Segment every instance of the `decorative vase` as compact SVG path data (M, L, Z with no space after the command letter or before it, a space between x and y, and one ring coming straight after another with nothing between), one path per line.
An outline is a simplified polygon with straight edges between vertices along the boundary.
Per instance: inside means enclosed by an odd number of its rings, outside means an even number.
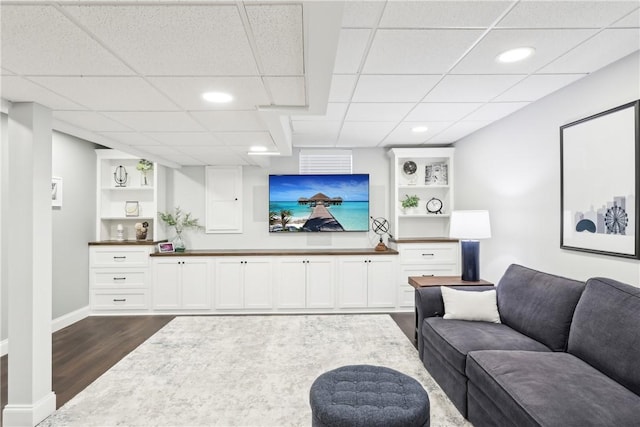
M172 241L172 244L173 242L175 252L184 252L186 248L185 245L184 241L182 237L181 232L179 234L178 232Z
M147 186L149 185L148 180L147 171L141 171L141 186Z
M147 238L147 230L145 229L144 231L140 230L136 230L136 240L146 240Z

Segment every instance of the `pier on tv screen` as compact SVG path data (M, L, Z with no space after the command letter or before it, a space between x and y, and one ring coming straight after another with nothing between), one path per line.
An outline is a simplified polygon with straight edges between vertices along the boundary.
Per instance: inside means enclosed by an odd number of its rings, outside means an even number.
M369 230L369 174L336 174L332 175L269 175L269 232L332 232L355 231L365 232Z

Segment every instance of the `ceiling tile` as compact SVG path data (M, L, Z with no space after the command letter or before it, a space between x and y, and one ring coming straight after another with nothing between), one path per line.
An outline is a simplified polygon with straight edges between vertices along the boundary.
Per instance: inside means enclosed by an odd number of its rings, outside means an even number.
M357 122L375 122L379 121L383 122L398 121L402 119L411 109L416 104L412 103L351 103L348 109L345 119L346 121Z
M468 75L448 75L426 96L425 101L428 102L488 102L525 77L522 75L480 75L476 76Z
M30 77L33 81L92 110L130 111L143 110L151 111L164 110L177 110L176 106L156 90L143 79L138 77L48 77Z
M490 124L490 121L462 121L455 124L433 137L427 142L432 144L434 143L451 144L472 133Z
M134 147L143 146L149 146L158 145L158 141L155 140L143 134L135 132L100 132L100 134L112 140L126 144Z
M636 28L640 27L640 8L634 11L620 20L614 23L612 26L617 28L621 27L632 28Z
M304 106L308 104L306 101L305 86L305 82L304 77L264 77L263 79L271 94L274 105L281 106Z
M225 4L180 6L167 4L163 5L148 4L144 5L129 5L125 6L117 5L64 5L63 8L129 64L138 72L147 75L257 75L257 67L236 5Z
M352 101L357 102L419 102L429 90L433 88L440 79L440 75L360 75Z
M215 145L222 145L221 141L214 135L208 132L147 132L145 135L166 145L173 146L191 146L204 145L208 146Z
M396 122L352 122L348 123L344 123L336 145L342 147L376 147L387 135L395 126Z
M270 105L269 99L260 77L150 77L149 82L169 97L182 108L189 110L242 110L253 109L258 105ZM205 101L202 97L203 92L218 91L231 94L234 98L230 103L216 104Z
M358 77L357 75L349 75L333 74L330 92L329 97L329 102L348 102L351 100L351 96L357 81Z
M271 4L247 5L246 7L247 14L257 49L258 56L260 60L262 73L269 75L300 75L304 74L303 43L302 4L277 5Z
M201 131L206 130L185 112L104 112L106 116L115 120L131 128L141 132L169 132L173 131L180 132Z
M371 28L376 25L382 11L385 6L385 2L381 1L359 1L352 0L344 2L342 27L353 28Z
M2 5L1 21L2 57L3 66L19 74L38 75L130 75L133 71L105 49L91 37L51 6Z
M11 72L11 71L4 68L0 68L0 75L4 76L7 75L13 75L16 73Z
M198 146L196 147L182 147L177 150L182 151L188 151L189 155L208 165L244 165L248 164L240 155L235 152L224 147L208 147Z
M221 140L226 146L238 146L249 147L253 145L261 145L266 147L276 149L275 145L271 136L268 132L218 132L214 135Z
M510 102L508 103L493 103L487 104L475 111L465 118L465 121L495 121L507 116L516 111L530 104L527 102Z
M85 111L58 111L52 111L53 118L69 123L76 126L90 130L94 132L100 132L107 131L112 132L125 131L131 131L131 129L97 112Z
M292 141L294 146L322 146L335 145L341 128L341 121L326 121L322 122L318 121L294 121L293 126Z
M146 151L154 156L158 156L172 162L187 166L202 165L206 165L207 163L203 161L196 156L188 155L183 152L171 147L160 145L156 146L146 146L138 148L141 151Z
M585 74L539 74L529 76L493 100L499 102L535 101L585 76Z
M600 28L608 25L638 7L637 1L521 1L499 22L498 27L542 28Z
M510 5L512 1L430 1L426 2L412 1L392 1L387 3L380 25L381 28L434 28L453 27L457 28L476 27L489 27Z
M291 116L292 121L342 121L346 113L347 108L349 104L345 103L328 103L327 107L326 114L321 116L315 115L299 115Z
M452 122L408 122L406 121L399 124L387 137L384 141L384 144L408 144L423 143L444 129L452 124ZM427 132L419 133L413 132L412 129L417 126L424 126L425 124L428 128Z
M483 33L479 30L378 30L375 36L363 70L366 74L436 74L446 72Z
M259 111L207 111L205 112L190 112L191 116L193 117L207 129L213 131L234 131L240 129L248 131L267 131L266 125L261 118Z
M2 98L12 102L36 102L54 110L81 110L85 108L62 96L48 90L24 78L10 75L3 75L0 87L0 95Z
M555 30L493 30L475 46L471 52L458 64L453 68L452 72L458 74L523 74L532 73L593 35L596 30L588 30L576 29L572 30L562 29ZM523 46L536 48L535 54L522 61L506 64L496 61L496 57L501 53L507 50Z
M482 103L421 103L414 108L405 119L406 121L417 122L421 121L426 122L436 121L437 122L454 122L459 120L478 108L484 104Z
M359 72L358 71L366 49L369 37L371 31L367 29L343 29L340 33L334 68L334 73L341 73L346 74Z
M589 73L601 68L639 49L640 49L640 29L609 29L603 31L542 69L541 72L546 73Z

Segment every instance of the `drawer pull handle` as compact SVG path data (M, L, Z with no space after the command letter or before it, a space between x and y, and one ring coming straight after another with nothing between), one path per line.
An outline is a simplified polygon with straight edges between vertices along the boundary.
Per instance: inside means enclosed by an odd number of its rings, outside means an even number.
M126 258L126 256L113 256L113 259L116 260L125 260Z
M118 299L115 298L114 297L113 302L126 302L126 298Z
M436 254L432 253L423 253L422 256L433 256Z
M126 277L113 277L114 282L115 281L119 281L126 280Z
M422 277L434 277L434 274L423 274Z

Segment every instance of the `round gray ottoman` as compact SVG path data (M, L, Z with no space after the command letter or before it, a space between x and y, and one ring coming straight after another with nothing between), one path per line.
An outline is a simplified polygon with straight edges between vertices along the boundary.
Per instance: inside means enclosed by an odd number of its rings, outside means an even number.
M312 411L312 427L428 427L430 423L430 410L428 394L419 382L412 378L395 370L379 366L361 365L351 365L329 371L319 376L310 387L310 404Z

